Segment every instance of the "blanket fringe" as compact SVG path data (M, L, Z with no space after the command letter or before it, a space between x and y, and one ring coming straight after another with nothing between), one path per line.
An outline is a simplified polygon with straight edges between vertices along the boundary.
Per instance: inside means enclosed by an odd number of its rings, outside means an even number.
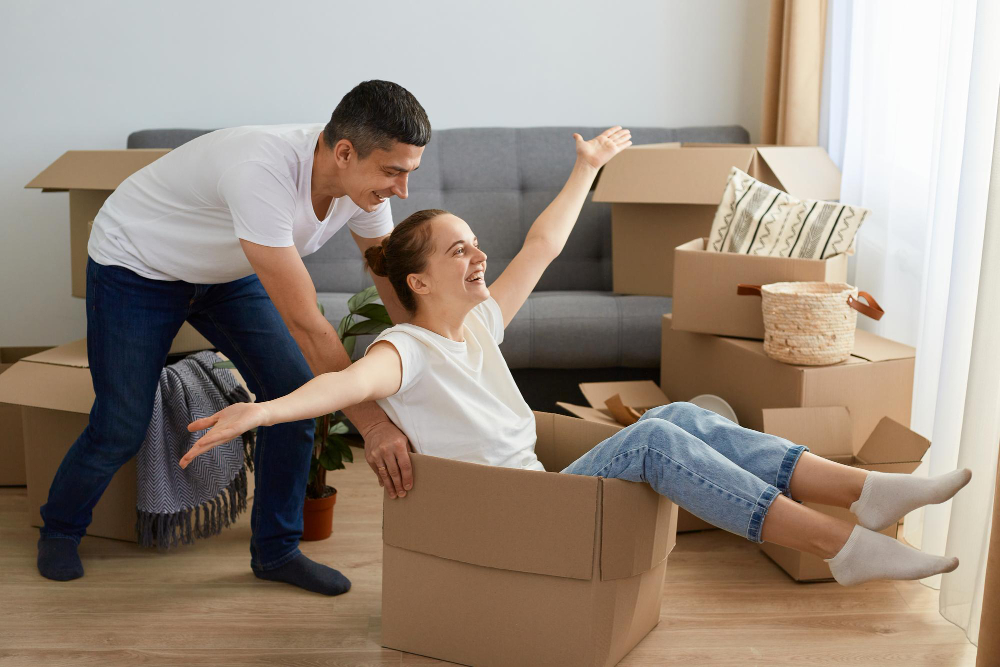
M230 483L215 497L195 507L165 514L141 511L137 511L136 531L139 545L143 547L156 547L162 551L182 544L189 545L196 539L211 537L232 525L247 507L248 471L253 472L253 457L254 441L251 435L243 438L246 454L243 465Z

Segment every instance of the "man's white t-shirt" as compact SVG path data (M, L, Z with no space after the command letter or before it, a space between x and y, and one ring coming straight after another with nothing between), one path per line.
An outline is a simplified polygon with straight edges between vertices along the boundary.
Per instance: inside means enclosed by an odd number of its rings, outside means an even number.
M499 348L504 333L502 313L496 301L492 297L474 308L465 319L464 342L457 342L415 325L400 324L383 331L371 345L386 340L395 347L401 357L402 381L398 393L376 402L407 437L417 453L487 465L538 470L545 470L534 453L536 438L534 415L519 392Z
M365 212L347 196L335 199L323 220L318 219L311 201L311 180L314 154L323 124L251 126L219 130L199 137L164 155L123 182L104 204L95 220L88 246L88 255L100 264L123 266L146 278L204 284L229 282L255 273L240 246L240 239L271 247L295 246L301 257L313 253L346 224L360 237L375 238L392 232L392 221L388 199L372 213Z

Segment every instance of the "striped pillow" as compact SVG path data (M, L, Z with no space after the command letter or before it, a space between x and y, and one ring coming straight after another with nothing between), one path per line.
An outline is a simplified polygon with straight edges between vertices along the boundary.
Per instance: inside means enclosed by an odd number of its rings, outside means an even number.
M810 200L801 200L757 180L733 166L723 198L716 212L707 247L707 251L730 252L754 255L816 259L824 259L847 251L862 223L869 213L868 209L831 202Z

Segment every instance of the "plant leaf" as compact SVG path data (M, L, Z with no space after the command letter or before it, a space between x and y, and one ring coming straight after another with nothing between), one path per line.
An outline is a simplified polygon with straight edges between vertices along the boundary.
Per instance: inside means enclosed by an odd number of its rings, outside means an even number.
M329 430L328 435L341 434L346 434L349 430L348 426L343 421L339 421L332 424Z
M325 318L325 309L322 303L318 302L317 301L317 305L320 312Z
M218 369L235 369L235 366L231 360L221 360L213 364L213 368Z
M346 352L349 357L353 356L356 344L357 338L353 336L350 336L343 340L343 344Z
M346 332L346 337L370 334L378 334L391 326L383 322L379 322L374 320L363 320L352 325Z
M319 464L327 470L331 471L345 468L342 462L340 452L328 446L322 453L319 458Z
M352 296L348 302L348 308L351 313L357 313L360 308L365 305L373 302L379 298L376 287L372 285Z
M353 322L353 316L349 314L343 317L340 322L337 329L338 337L343 341L345 337L346 332Z
M377 303L369 303L359 308L356 312L357 315L376 321L382 322L392 326L392 321L384 305Z

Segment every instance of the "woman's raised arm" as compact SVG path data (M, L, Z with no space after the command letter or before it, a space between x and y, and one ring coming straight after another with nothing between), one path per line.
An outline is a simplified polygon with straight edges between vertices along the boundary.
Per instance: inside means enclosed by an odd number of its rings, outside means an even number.
M380 341L369 350L367 355L342 371L321 374L287 395L270 401L255 403L236 403L210 416L195 421L188 425L188 431L194 432L209 428L208 432L195 442L179 462L183 469L197 456L244 433L257 427L318 417L360 403L390 396L398 392L402 379L401 360L398 352L392 344Z
M500 307L506 327L521 307L547 267L561 252L575 224L598 170L619 152L631 144L631 135L629 130L616 126L585 142L579 134L574 134L577 158L569 179L555 199L537 218L528 232L522 248L504 271L490 287L490 292Z

